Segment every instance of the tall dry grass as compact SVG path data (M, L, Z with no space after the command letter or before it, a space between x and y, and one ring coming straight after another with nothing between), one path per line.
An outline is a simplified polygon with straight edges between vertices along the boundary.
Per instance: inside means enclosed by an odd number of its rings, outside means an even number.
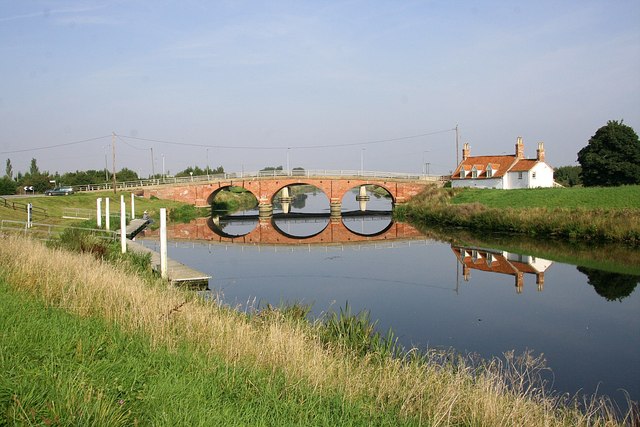
M144 332L156 344L176 348L185 342L202 352L223 357L229 363L284 372L293 388L301 381L311 385L319 393L338 391L347 398L365 401L372 412L389 405L400 407L403 414L418 419L425 425L556 426L618 425L607 400L597 399L588 402L586 411L578 411L576 402L548 395L534 381L540 361L527 355L519 359L513 356L476 365L465 358L433 351L416 358L410 353L403 359L360 357L334 346L323 345L318 336L307 329L277 320L252 321L244 315L226 307L200 299L193 294L170 287L161 282L150 283L133 274L103 262L88 254L72 254L20 237L6 237L0 248L0 272L13 287L41 299L53 306L61 307L82 316L99 316L114 322L126 330Z

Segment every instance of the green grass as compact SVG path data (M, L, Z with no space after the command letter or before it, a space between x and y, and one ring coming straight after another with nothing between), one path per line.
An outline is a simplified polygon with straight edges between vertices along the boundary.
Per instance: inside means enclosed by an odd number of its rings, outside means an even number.
M67 196L37 196L20 198L19 201L23 203L31 203L35 206L47 209L48 218L37 217L33 220L40 223L55 224L65 224L69 225L77 223L77 219L66 219L62 218L65 208L91 209L95 217L97 198L103 198L102 208L104 216L105 205L104 198L110 197L110 213L119 213L120 196L124 195L127 212L131 212L131 192L118 192L116 196L112 191L95 192L78 193ZM142 213L146 210L158 223L160 208L167 208L169 212L187 205L183 203L155 198L151 199L136 197L135 202L136 217L142 217ZM26 221L26 212L0 206L0 219ZM111 224L119 227L119 222L115 223L112 218Z
M409 420L402 420L394 410L379 411L346 400L337 393L316 393L302 382L292 385L287 382L284 375L246 368L238 364L229 365L214 357L209 357L184 345L172 351L162 347L154 348L143 334L128 334L100 319L78 317L17 293L0 279L0 372L0 425L186 425L410 425Z
M640 245L640 208L633 207L640 203L640 186L616 188L580 189L485 190L467 189L447 189L429 188L394 210L394 217L401 221L406 220L418 225L427 225L443 227L459 227L480 232L492 232L521 234L542 239L580 240L595 242L624 243L634 246Z
M600 209L640 209L640 185L634 186L608 187L585 187L528 189L508 190L482 189L462 189L451 200L452 204L477 203L496 208L529 208L533 207L548 208L577 208Z

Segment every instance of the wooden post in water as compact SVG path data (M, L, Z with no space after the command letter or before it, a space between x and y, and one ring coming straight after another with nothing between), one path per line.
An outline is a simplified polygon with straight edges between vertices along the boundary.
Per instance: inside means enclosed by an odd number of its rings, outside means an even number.
M124 195L121 195L120 223L121 243L121 252L126 254L126 208L124 200Z
M97 214L96 212L97 226L98 228L102 228L102 212L101 208L102 204L102 198L97 198L96 202L96 206Z
M160 266L161 276L164 280L168 277L167 264L167 241L166 218L166 208L161 208L160 211Z
M107 196L105 199L105 228L108 232L110 229L110 200Z

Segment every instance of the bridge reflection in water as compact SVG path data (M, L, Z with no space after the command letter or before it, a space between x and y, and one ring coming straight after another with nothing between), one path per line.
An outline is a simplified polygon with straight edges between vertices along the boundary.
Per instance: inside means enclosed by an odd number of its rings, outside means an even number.
M465 281L471 281L471 270L477 270L481 271L514 276L515 286L517 293L522 293L524 285L524 275L527 274L535 275L537 288L538 291L543 291L544 287L544 275L546 271L553 263L552 261L528 255L524 255L491 249L486 249L471 247L453 246L452 244L451 248L462 267L462 275Z
M240 215L221 218L216 217L200 218L185 224L171 224L167 226L167 235L169 239L204 240L224 243L284 245L315 244L336 244L368 242L402 239L424 239L423 234L409 224L393 222L390 212L368 212L364 213L358 212L343 213L342 217L336 218L324 213L314 214L275 214L267 218L256 215ZM296 235L289 230L302 223L305 229L313 231L309 234ZM158 230L152 231L146 230L144 237L154 237L160 234ZM375 223L374 228L383 227L372 231L366 223ZM243 229L247 232L232 233L230 229Z

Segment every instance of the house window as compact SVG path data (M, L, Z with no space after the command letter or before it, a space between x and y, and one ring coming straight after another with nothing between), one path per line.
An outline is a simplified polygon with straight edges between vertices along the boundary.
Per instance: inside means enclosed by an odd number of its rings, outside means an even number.
M523 172L518 172L518 179L523 179Z
M472 172L472 178L477 178L478 176L478 171L475 166L472 169L471 174Z
M466 174L465 175L465 171L466 170L462 169L460 171L460 178L463 179L464 179Z
M536 172L533 172L532 174L532 178L535 179L536 177Z
M492 172L493 172L491 168L490 167L486 170L486 174L487 178L493 177L492 176Z

